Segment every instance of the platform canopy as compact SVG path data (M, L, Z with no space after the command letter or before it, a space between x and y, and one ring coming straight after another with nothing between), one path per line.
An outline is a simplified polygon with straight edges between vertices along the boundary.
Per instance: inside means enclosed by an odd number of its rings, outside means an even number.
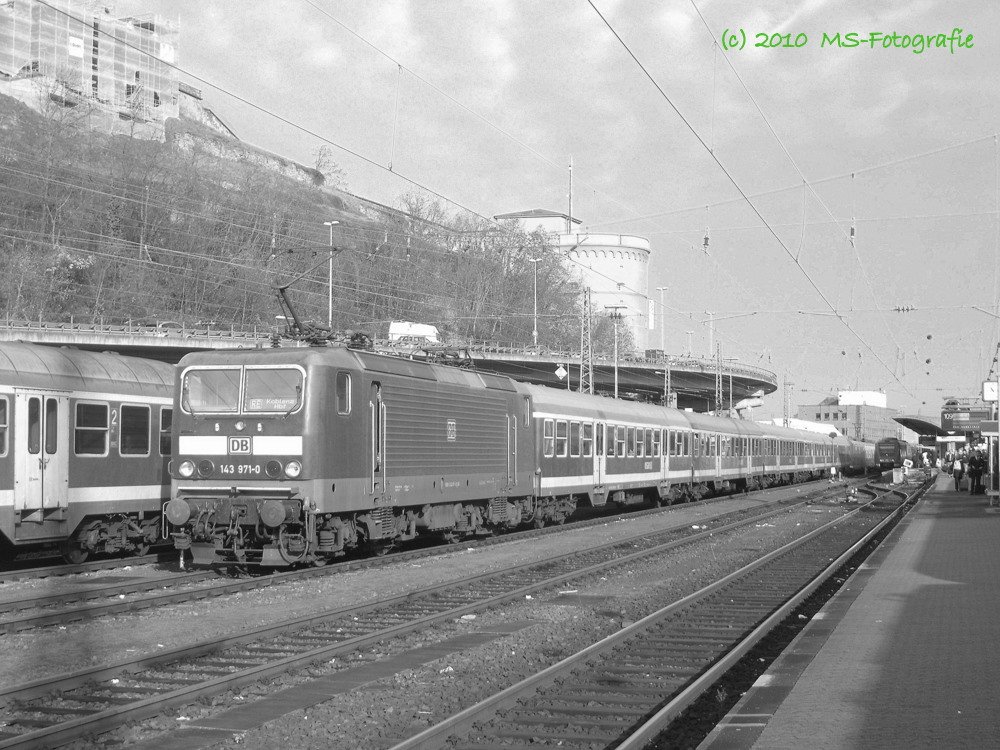
M894 417L895 421L910 430L922 436L947 436L950 434L936 423L932 422L921 416L907 416L903 415Z

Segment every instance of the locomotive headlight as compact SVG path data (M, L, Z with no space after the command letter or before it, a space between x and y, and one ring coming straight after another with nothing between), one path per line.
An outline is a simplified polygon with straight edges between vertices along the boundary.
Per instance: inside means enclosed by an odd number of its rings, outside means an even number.
M178 468L178 472L181 477L186 478L192 477L195 471L195 465L191 460L186 460L181 462Z
M246 428L246 424L245 422L241 420L242 421L237 421L235 424L235 428L236 430L241 432L245 430Z
M210 460L207 459L200 461L197 467L199 475L203 477L208 477L214 472L215 468L214 463Z
M285 472L286 476L293 479L299 477L301 473L302 467L299 461L292 460L287 463L285 467Z
M265 466L265 473L269 478L276 479L280 477L282 470L282 464L276 460L269 460Z

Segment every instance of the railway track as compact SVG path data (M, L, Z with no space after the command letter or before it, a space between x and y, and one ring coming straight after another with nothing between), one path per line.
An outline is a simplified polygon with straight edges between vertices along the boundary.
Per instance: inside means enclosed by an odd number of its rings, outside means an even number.
M284 583L418 559L442 553L442 546L400 551L390 556L347 561L326 567L286 571L234 580L207 570L184 572L178 570L164 575L135 574L72 579L71 584L55 586L64 590L52 593L20 597L0 598L0 633L11 633L108 616L137 612L151 608L250 591ZM545 529L526 530L465 543L474 548L523 538L563 532L564 527L550 527ZM84 572L123 567L121 561L104 561L82 566L63 566L71 569L84 568ZM809 486L809 491L797 499L811 499L839 491L829 485ZM574 528L584 528L609 522L609 516L602 516L572 524ZM664 511L654 508L644 511L616 514L615 518L635 518ZM789 488L772 491L779 499Z
M36 681L0 691L0 700L8 705L6 724L0 730L0 747L51 747L161 713L166 707L180 705L340 655L524 597L574 579L629 565L639 560L663 554L731 528L754 523L790 508L786 500L782 506L695 534L685 527L685 536L680 540L676 529L603 545L496 573L479 575L416 593L280 623L232 637L207 641L156 655Z
M178 560L177 552L169 548L141 556L101 559L78 564L65 564L61 557L39 558L29 561L16 561L4 564L0 569L0 584L44 578L53 578L70 575L77 575L158 563L169 563ZM36 564L48 560L47 564Z
M832 521L693 594L663 608L608 637L393 746L391 750L428 750L447 746L459 750L486 750L554 746L587 750L640 750L655 738L662 747L678 746L669 737L669 724L706 691L814 591L835 574L874 539L884 535L908 507L896 491L886 489L875 500L850 514ZM852 515L880 506L886 517L861 537L843 521Z

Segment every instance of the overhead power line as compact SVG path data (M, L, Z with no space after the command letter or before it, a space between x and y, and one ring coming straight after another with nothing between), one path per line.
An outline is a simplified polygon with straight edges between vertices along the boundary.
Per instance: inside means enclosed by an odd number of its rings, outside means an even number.
M586 0L594 11L661 96L703 147L768 231L814 290L829 308L836 313L836 307L830 300L772 227L742 187L697 130L680 110L611 24L594 4L592 0ZM838 315L841 322L847 329L898 382L908 392L907 387L869 344L843 317Z

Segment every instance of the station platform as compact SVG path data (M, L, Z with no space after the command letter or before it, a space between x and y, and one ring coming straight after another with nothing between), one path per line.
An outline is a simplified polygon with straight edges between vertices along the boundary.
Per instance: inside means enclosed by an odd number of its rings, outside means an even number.
M932 487L888 537L885 544L850 578L844 588L823 608L697 750L824 750L902 748L1000 748L1000 509L989 506L989 497L955 491L952 477L941 472Z

